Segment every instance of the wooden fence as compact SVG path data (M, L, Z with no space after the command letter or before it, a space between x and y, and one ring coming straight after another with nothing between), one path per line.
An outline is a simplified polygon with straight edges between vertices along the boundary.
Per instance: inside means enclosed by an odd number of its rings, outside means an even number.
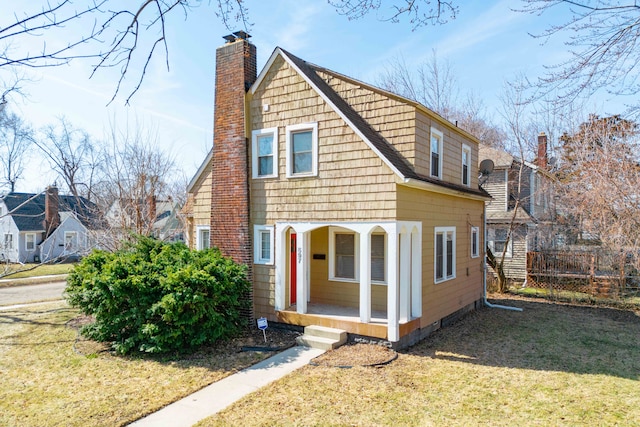
M545 288L560 291L566 291L579 292L601 297L621 297L630 292L638 292L638 275L635 266L635 260L624 254L615 254L602 251L576 252L547 251L543 252L527 252L527 285L531 287Z

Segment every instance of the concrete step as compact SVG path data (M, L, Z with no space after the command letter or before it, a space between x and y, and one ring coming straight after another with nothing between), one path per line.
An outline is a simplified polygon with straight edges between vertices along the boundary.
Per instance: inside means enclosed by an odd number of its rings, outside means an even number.
M309 335L303 335L296 338L296 341L299 345L316 349L329 350L337 348L345 343L329 338L321 337Z
M314 336L333 339L338 341L342 341L346 342L347 336L347 332L343 330L339 329L321 326L315 325L305 326L304 333L306 335Z
M299 345L326 350L335 349L347 342L347 332L343 330L319 326L316 325L306 326L304 335L297 338L296 340Z

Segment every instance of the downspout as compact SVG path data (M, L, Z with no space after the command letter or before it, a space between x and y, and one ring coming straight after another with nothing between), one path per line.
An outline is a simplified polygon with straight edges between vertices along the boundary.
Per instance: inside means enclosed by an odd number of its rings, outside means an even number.
M484 254L483 261L483 301L484 305L490 308L495 308L508 310L522 312L524 309L516 307L510 306L498 305L490 303L487 299L487 264L486 259L487 255L486 250L487 243L486 216L486 204L483 203L483 236L484 234L483 243L484 250L483 253Z

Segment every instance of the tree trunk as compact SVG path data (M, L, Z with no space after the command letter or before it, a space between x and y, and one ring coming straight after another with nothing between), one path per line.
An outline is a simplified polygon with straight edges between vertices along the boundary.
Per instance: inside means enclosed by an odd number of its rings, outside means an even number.
M489 266L490 266L497 276L498 284L498 293L505 293L507 290L507 285L508 285L506 276L504 271L503 264L498 262L495 257L490 248L487 247L487 262Z

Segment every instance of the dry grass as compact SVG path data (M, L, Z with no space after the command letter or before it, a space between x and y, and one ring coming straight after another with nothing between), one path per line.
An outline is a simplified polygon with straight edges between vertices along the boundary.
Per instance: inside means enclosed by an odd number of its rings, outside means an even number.
M238 353L235 346L225 345L220 348L207 348L192 356L165 360L115 357L106 352L100 352L104 347L90 342L76 342L77 332L66 324L78 316L78 312L61 302L0 312L0 426L119 426L127 424L203 387L262 359L270 354L250 352ZM84 354L78 354L77 349L83 350Z
M378 426L398 425L407 426L605 425L640 426L640 318L632 312L603 308L580 307L514 298L497 303L524 307L523 313L494 309L483 309L468 316L456 324L439 331L431 337L399 355L398 359L385 367L341 369L308 365L268 387L241 400L217 415L202 422L198 426L309 426L313 425Z
M2 279L22 279L40 276L57 275L68 274L73 268L75 264L71 263L66 263L62 264L7 264L2 266L0 273ZM11 283L0 283L0 286L7 285L11 285Z

